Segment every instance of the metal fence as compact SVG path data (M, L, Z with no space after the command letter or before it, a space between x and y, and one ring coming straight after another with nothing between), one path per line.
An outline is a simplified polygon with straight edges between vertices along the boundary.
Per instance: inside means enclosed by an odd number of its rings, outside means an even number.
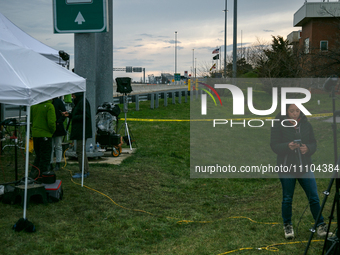
M188 91L188 88L179 88L177 89L173 89L165 91L144 92L139 94L128 95L128 102L137 104L135 107L138 112L140 102L145 101L150 101L150 108L154 109L159 107L160 103L159 104L160 99L164 99L164 106L168 106L168 104L174 104L178 103L180 104L183 102L188 103L188 96L191 96L191 99L198 98L199 94L201 94L203 90ZM23 106L7 105L2 104L2 119L11 118L20 116L24 118L26 117L26 107ZM118 104L123 104L124 96L114 96L113 99L113 103Z
M159 99L164 99L164 106L168 106L168 104L175 104L177 103L181 104L184 100L185 104L188 100L188 96L190 95L190 90L189 92L187 88L183 88L181 89L177 89L164 91L160 91L144 93L139 94L131 95L128 96L128 102L131 103L135 103L136 105L136 109L138 112L139 108L139 103L143 101L150 101L150 109L154 109L159 107ZM124 96L113 97L113 102L116 104L123 104Z

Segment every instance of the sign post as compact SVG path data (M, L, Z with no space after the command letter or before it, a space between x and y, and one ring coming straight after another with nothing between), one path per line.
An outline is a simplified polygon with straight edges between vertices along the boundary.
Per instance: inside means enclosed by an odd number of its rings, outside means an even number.
M53 0L53 11L54 33L94 33L107 32L108 28L108 19L107 0Z
M112 71L113 59L112 51L113 45L112 40L113 36L112 32L109 28L112 24L112 8L113 10L112 0L53 0L53 21L54 33L74 33L74 69L75 73L87 79L86 84L86 97L91 106L91 111L92 131L95 132L95 122L96 106L102 104L103 100L107 102L112 101L113 91L113 75ZM91 157L103 156L95 152L88 152L89 144L95 144L95 137L92 133L92 138L87 139L87 155ZM74 156L74 151L67 154Z

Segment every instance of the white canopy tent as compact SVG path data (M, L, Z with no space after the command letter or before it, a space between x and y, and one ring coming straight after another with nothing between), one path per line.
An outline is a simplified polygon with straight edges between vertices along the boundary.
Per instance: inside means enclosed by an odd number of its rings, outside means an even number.
M4 15L0 13L0 40L6 41L24 48L30 49L59 64L66 65L66 62L60 58L58 51L46 45L32 37L23 31L15 25L8 19Z
M86 91L86 80L72 72L38 54L32 50L28 49L0 40L0 103L16 105L22 105L27 106L27 127L26 134L30 133L30 107L34 105L59 96ZM25 178L25 193L23 218L26 219L27 195L28 164L29 160L29 151L26 149ZM29 144L29 135L26 135L26 144ZM83 139L83 150L85 146L85 139ZM85 109L85 95L84 97L84 111ZM85 116L83 122L85 130ZM83 138L85 134L83 129ZM84 152L83 159L84 161ZM83 186L83 177L82 184Z

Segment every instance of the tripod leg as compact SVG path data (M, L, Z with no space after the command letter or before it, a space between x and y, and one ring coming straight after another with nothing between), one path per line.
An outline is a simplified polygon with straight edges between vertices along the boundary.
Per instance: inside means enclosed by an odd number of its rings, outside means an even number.
M317 226L317 223L321 215L326 202L328 197L330 193L330 191L334 181L334 178L332 178L329 184L327 189L324 193L325 196L322 204L318 215L312 230L312 232L311 234L305 250L304 255L308 254L307 253L311 242ZM334 173L333 175L334 177L336 173Z
M118 135L120 131L124 125L124 122L118 130L117 129L117 133Z
M125 125L125 129L127 133L129 144L131 152L132 151L132 147L131 138L129 132L128 124L126 122Z
M134 142L136 146L137 149L138 147L136 140L135 140L131 129L128 125L129 130L129 134L131 138L131 142Z
M335 207L337 203L336 201L338 196L336 192L333 202L331 212L331 214L329 218L329 223L327 231L327 235L326 235L324 244L322 253L323 255L326 250L326 242L328 235L331 224L332 221L335 208ZM327 255L329 252L330 251L327 251ZM333 248L331 247L329 250L330 250ZM334 246L333 244L332 246Z

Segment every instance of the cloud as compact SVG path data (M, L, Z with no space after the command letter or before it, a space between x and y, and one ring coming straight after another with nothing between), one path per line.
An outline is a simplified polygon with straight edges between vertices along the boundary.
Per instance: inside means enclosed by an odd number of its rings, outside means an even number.
M150 34L144 33L139 35L147 37L149 37L153 38L154 36Z
M243 46L244 48L245 45L249 45L252 43L248 42L243 42L241 43L237 43L237 47ZM231 46L232 46L232 45L231 44Z
M113 49L116 50L126 49L128 47L124 47L120 46L122 47L117 47L113 46Z
M262 30L265 32L274 32L274 30Z
M164 41L171 44L175 44L176 42L176 40L167 40L169 41ZM181 41L177 41L177 43L181 43Z
M205 47L198 47L194 49L197 50L197 49L200 50L206 50L211 51L215 49L215 48L208 47L204 46Z

